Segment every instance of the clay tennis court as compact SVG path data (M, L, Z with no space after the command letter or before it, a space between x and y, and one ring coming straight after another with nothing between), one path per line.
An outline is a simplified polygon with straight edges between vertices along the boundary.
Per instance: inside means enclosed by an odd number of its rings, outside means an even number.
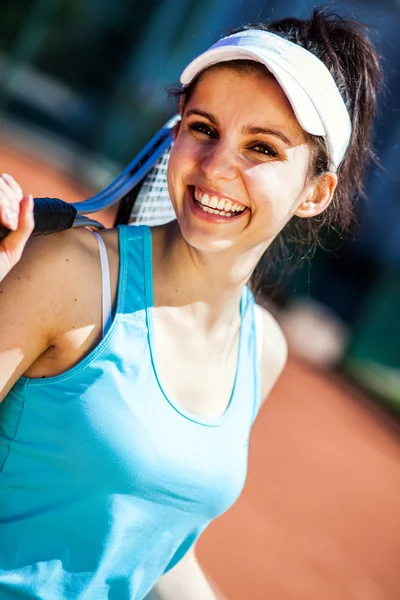
M251 437L249 474L242 496L229 512L212 524L199 543L199 557L204 567L230 600L400 600L400 428L359 392L335 375L321 373L291 357L284 374L260 413ZM26 190L37 196L58 196L71 201L83 199L87 193L54 169L13 149L0 146L0 169L14 176Z

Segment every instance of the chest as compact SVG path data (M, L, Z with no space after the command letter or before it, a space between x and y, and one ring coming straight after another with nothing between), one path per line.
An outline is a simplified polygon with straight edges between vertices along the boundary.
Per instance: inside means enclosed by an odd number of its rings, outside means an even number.
M58 490L72 489L85 490L96 489L99 497L112 493L143 498L144 502L152 502L175 509L203 512L209 519L223 512L238 496L245 480L247 461L247 444L250 427L252 398L251 390L239 389L224 421L211 424L184 414L173 401L168 401L159 385L146 338L146 322L140 319L133 324L129 319L117 328L107 345L83 368L76 369L65 379L49 380L28 387L26 391L24 421L20 427L14 450L32 447L37 443L37 430L41 428L41 448L45 449L50 459L47 463L53 474L45 480ZM41 469L32 469L36 473L44 473L42 464ZM56 435L53 424L58 423Z
M150 323L150 342L154 368L164 393L185 410L205 419L217 419L226 411L234 393L240 359L240 321L223 337L207 338L199 333L196 327L185 325L172 325L161 311L155 310Z

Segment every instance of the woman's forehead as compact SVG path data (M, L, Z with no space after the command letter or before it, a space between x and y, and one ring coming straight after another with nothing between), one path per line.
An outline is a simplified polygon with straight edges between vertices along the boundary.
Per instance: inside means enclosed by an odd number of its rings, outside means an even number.
M255 122L260 119L264 122L273 123L277 126L290 128L293 134L303 134L303 131L283 90L275 78L263 65L250 61L245 61L255 68L244 69L240 66L236 69L232 60L228 65L224 63L220 63L206 70L200 75L189 100L185 107L185 111L198 107L201 110L212 113L216 112L216 117L242 116ZM264 123L258 123L261 127Z

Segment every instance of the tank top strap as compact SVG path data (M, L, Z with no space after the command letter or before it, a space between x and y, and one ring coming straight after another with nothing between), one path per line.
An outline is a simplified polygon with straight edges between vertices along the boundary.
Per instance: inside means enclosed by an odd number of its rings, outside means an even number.
M120 297L118 304L119 311L125 314L141 313L146 307L146 273L149 269L148 261L152 259L148 251L148 246L151 242L150 233L148 226L142 225L137 226L119 225L119 253L120 257L119 280L119 289L118 293Z
M242 293L241 304L242 308L243 330L241 343L243 347L240 353L241 363L237 366L239 367L243 384L242 391L242 406L238 409L244 412L243 417L251 425L253 423L259 409L261 397L260 372L259 339L259 335L257 323L257 309L253 294L246 285Z
M253 374L254 382L253 386L254 392L254 398L252 418L252 423L253 423L258 413L262 399L261 396L261 361L263 337L264 334L263 329L263 325L261 309L258 307L253 299L252 307L253 319L252 317L253 347Z
M140 281L144 281L151 272L151 265L146 264L151 260L151 249L148 247L151 242L148 228L134 226L136 227L125 228L120 228L120 288L124 290L123 294L125 297L125 307L129 312L134 311L142 304L143 296L148 286L141 288ZM111 325L112 317L111 285L110 280L109 264L106 247L103 240L99 234L94 231L94 234L98 242L101 268L102 290L102 316L103 338ZM136 294L134 298L129 298L130 286L128 286L128 296L126 296L127 289L126 284L133 278L133 287Z

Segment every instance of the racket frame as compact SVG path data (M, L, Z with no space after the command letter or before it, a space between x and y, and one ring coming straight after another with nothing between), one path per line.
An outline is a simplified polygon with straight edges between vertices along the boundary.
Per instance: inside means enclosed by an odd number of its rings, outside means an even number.
M115 225L128 222L133 206L144 179L152 168L173 143L173 129L180 119L178 114L169 119L164 125L152 138L124 170L111 183L98 193L83 201L72 204L77 211L73 227L92 225L96 227L103 227L98 222L85 216L89 214L101 211L120 202L115 221Z

